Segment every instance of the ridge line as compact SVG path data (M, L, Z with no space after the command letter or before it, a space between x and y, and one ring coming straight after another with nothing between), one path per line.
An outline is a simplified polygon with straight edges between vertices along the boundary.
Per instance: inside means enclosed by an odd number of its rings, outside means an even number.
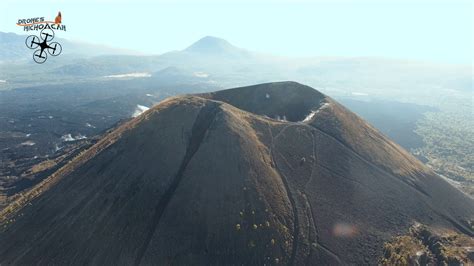
M155 208L153 217L151 221L149 232L142 246L138 249L138 253L134 263L134 265L140 265L147 249L157 229L162 216L172 198L182 179L185 170L194 155L199 149L206 134L213 123L219 110L220 104L214 103L215 104L202 106L193 125L187 149L182 162L175 176L172 180L171 183L166 191L162 196Z

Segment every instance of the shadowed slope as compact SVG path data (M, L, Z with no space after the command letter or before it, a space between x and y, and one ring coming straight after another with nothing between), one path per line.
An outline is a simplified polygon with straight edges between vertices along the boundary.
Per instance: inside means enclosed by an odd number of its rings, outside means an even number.
M383 243L398 234L404 233L416 221L427 225L448 228L472 236L474 232L467 221L474 219L474 205L472 200L450 185L361 119L334 101L309 87L291 82L281 82L234 89L208 94L170 98L119 128L44 182L10 209L10 213L2 212L3 224L0 239L0 263L33 264L178 264L183 265L236 264L316 264L375 263L382 254ZM285 117L290 121L274 120L276 116Z

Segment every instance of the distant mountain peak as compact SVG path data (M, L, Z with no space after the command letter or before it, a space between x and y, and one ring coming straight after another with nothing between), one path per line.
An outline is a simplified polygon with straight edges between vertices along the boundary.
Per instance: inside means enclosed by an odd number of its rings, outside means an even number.
M203 54L216 54L223 55L221 54L236 55L242 55L248 53L244 50L239 48L233 45L224 39L216 37L210 36L205 36L197 41L184 50L187 52Z
M217 44L222 44L231 45L228 41L222 38L217 37L208 35L200 39L193 44L197 44L200 43Z

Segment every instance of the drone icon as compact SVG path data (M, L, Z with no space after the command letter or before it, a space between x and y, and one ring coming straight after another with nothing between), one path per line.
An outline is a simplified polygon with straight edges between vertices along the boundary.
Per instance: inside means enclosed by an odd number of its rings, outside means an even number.
M44 63L47 59L48 52L52 56L58 56L62 51L62 46L57 42L51 42L54 38L54 31L48 28L44 28L40 33L40 37L33 35L28 36L25 41L26 46L30 49L34 49L39 48L33 52L33 58L36 63L40 64Z

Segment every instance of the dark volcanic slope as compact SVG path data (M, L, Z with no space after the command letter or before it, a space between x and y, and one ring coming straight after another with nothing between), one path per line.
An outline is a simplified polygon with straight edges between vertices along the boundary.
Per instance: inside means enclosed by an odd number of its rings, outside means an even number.
M375 263L382 254L383 243L395 235L404 233L416 221L428 225L453 229L470 236L474 233L467 221L474 219L474 202L428 169L361 119L331 99L308 87L296 83L284 82L235 89L197 96L185 96L168 99L139 117L120 127L38 186L1 214L3 222L0 238L0 264L179 264L183 265L262 264L316 264ZM287 121L275 121L274 117L286 117Z

